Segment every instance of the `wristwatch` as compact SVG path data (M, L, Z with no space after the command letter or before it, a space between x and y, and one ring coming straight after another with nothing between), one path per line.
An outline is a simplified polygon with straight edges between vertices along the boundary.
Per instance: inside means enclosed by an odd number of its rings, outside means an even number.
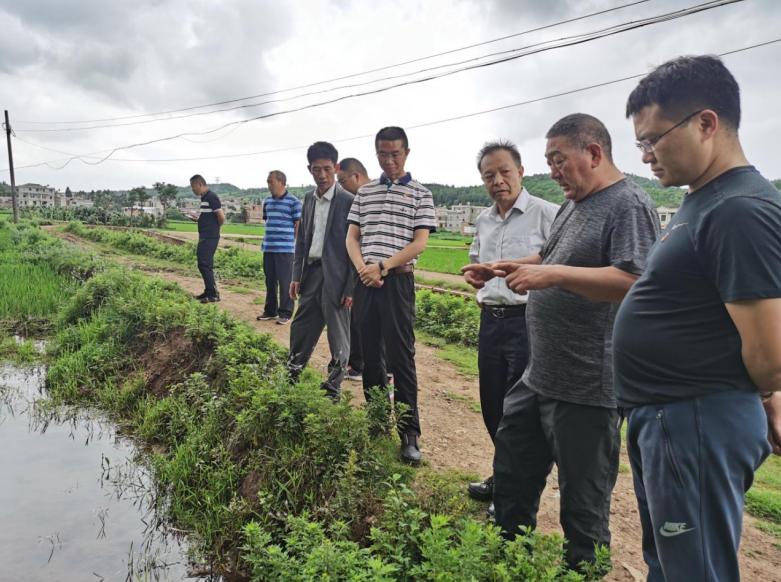
M386 278L389 272L384 266L384 263L380 260L379 265L381 278Z

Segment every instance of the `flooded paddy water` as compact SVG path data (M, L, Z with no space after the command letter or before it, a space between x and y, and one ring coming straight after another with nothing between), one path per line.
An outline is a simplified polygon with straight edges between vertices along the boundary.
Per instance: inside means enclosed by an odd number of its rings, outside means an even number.
M51 411L35 402L44 399L45 368L41 365L23 368L0 365L0 525L0 580L79 582L88 581L165 580L188 580L188 563L185 544L164 530L154 509L155 502L149 472L136 461L137 453L132 443L118 434L116 427L94 414L69 411Z

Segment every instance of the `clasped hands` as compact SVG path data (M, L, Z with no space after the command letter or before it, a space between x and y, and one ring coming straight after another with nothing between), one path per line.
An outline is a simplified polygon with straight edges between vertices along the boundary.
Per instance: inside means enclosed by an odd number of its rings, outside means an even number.
M358 275L361 281L365 286L378 288L383 285L380 266L378 263L368 263L358 270Z
M482 289L486 283L495 277L503 277L508 287L515 293L524 294L530 290L539 290L559 285L557 265L549 265L525 264L505 261L495 261L497 262L469 264L461 269L466 282L476 289Z

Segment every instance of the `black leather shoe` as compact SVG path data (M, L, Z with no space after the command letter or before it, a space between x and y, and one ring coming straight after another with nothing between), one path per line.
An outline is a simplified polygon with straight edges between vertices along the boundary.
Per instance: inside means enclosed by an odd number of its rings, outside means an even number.
M418 442L418 435L414 434L403 434L401 437L401 443L400 454L403 461L411 465L416 466L420 464L421 458L421 454Z
M486 511L486 514L489 521L494 522L495 522L496 518L495 507L494 502L491 502L488 507Z
M471 498L480 501L491 501L493 497L494 480L493 475L481 482L477 482L469 483L468 488L468 493Z
M196 295L192 296L195 298L193 299L200 300L205 299L207 296L206 292L203 292L203 293Z
M209 303L213 303L220 302L220 298L218 294L217 296L207 296L200 300L200 302L204 304Z

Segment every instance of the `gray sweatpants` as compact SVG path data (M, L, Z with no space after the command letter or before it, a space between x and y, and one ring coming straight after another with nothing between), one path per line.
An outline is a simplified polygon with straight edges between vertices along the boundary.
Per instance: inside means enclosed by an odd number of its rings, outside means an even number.
M307 266L300 291L298 308L291 324L290 345L290 353L288 361L288 368L291 380L295 382L308 362L325 326L332 359L328 369L328 376L322 387L330 397L338 397L350 353L350 310L338 301L328 297L324 293L322 264Z

